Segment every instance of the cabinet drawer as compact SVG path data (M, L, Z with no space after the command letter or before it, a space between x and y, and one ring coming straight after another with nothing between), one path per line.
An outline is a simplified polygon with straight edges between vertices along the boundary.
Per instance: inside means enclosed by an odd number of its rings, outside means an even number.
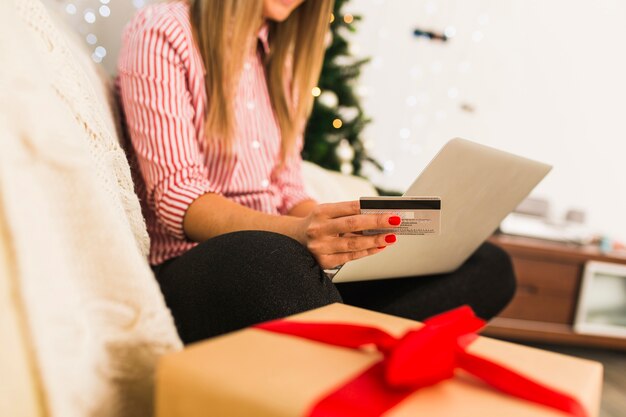
M532 259L528 258L514 257L513 264L519 286L524 289L532 293L539 293L547 295L567 297L576 297L577 292L582 271L582 266L577 263L565 263Z
M538 294L529 295L518 291L508 307L498 316L502 317L526 320L564 324L571 324L575 306L571 299Z
M556 262L530 258L513 257L513 264L517 278L518 284L517 290L513 300L500 316L512 318L568 324L572 322L580 281L581 271L581 265L577 263Z

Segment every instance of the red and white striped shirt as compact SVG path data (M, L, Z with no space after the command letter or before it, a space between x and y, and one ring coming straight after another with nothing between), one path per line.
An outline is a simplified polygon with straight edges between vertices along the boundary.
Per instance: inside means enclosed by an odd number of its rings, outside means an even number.
M304 190L299 153L288 160L283 170L276 170L280 160L281 136L268 93L262 54L267 51L267 28L259 31L259 39L264 49L251 54L245 62L235 99L236 126L233 157L226 158L218 142L204 136L204 126L207 103L205 90L203 62L193 40L187 2L180 1L151 5L140 11L125 30L118 66L119 73L118 84L127 125L141 177L137 186L151 240L150 263L155 265L182 254L197 244L186 237L182 226L184 214L193 201L205 193L218 193L242 205L271 214L286 214L298 203L309 198ZM303 146L299 138L298 149Z

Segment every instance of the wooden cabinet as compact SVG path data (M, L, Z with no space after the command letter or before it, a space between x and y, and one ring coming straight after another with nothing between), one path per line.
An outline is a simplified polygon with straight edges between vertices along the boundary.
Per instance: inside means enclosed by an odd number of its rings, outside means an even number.
M580 265L561 261L550 261L517 255L512 255L518 283L518 288L515 298L500 316L505 317L556 323L571 323L574 315L575 303L579 285Z
M626 339L575 334L572 329L585 262L592 260L626 264L626 255L602 254L596 247L582 247L527 238L502 235L495 235L489 240L505 250L511 255L518 282L517 291L512 301L502 313L491 321L483 334L510 339L607 347L626 350Z

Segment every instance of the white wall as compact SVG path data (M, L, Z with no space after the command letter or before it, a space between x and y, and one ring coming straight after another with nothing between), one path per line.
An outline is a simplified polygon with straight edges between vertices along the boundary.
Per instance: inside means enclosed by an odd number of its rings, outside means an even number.
M373 57L373 62L365 69L360 83L366 110L375 119L366 132L374 156L391 168L386 174L373 176L376 182L388 187L404 189L448 138L459 136L553 164L554 169L535 191L534 195L548 197L558 218L569 208L585 209L589 226L595 230L626 241L626 4L620 0L492 0L352 0L348 11L364 15L354 39L354 49L362 55ZM447 44L415 39L412 34L414 27L456 31L455 37ZM473 113L461 110L462 103L476 108Z

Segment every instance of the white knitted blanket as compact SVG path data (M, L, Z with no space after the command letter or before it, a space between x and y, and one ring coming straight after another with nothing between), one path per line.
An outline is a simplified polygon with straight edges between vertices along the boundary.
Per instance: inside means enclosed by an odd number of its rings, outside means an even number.
M22 300L45 392L47 410L53 417L116 416L146 416L152 413L153 370L158 355L181 348L171 317L145 260L148 242L137 199L133 191L128 165L111 129L85 68L72 53L69 45L38 0L2 0L0 5L0 204L8 225Z

